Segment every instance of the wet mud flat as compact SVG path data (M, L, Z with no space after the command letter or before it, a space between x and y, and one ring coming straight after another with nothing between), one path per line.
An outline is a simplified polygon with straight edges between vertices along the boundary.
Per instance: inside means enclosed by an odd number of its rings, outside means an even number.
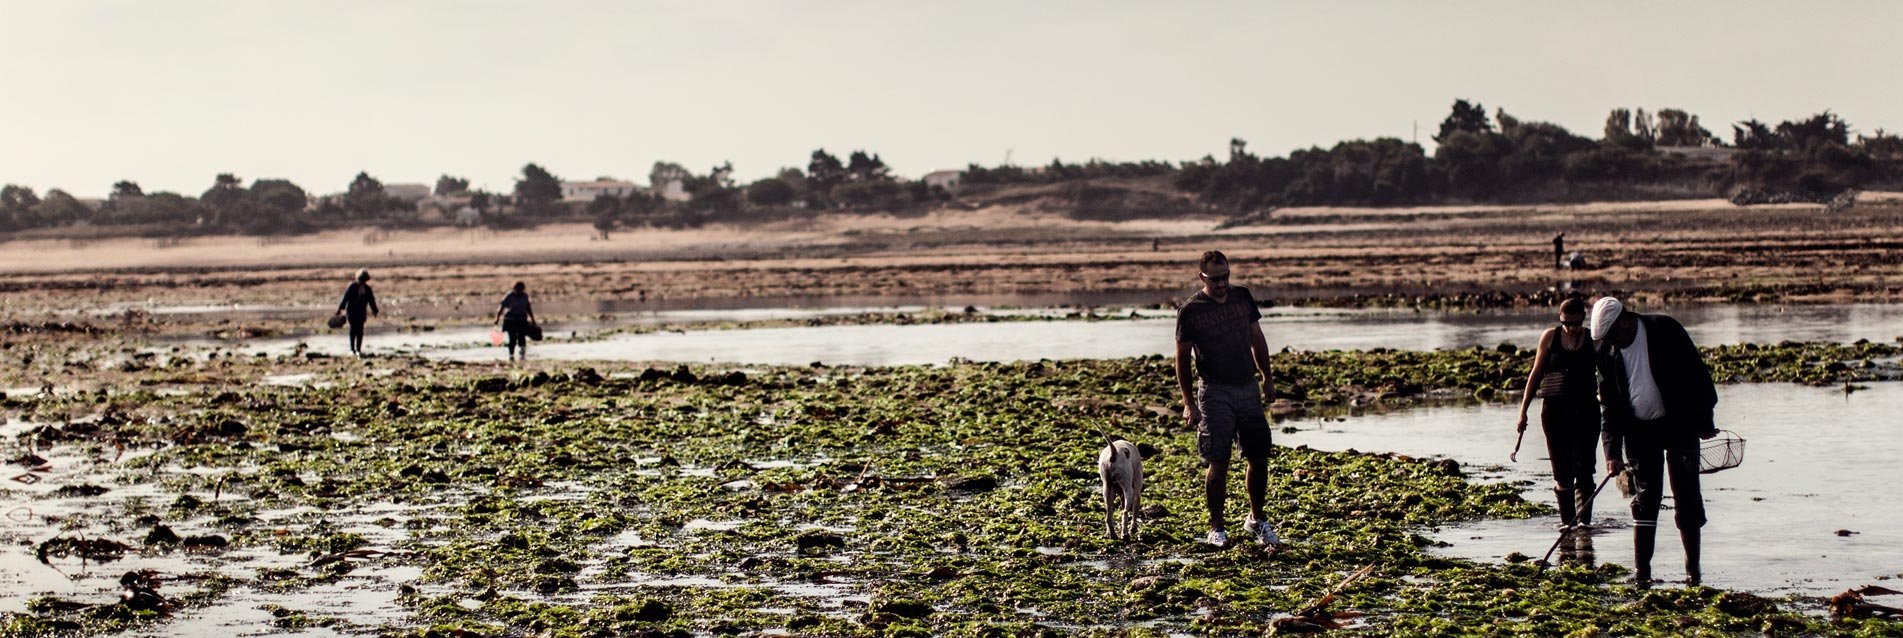
M7 474L38 479L6 482L5 546L0 571L10 595L0 603L0 635L226 633L469 635L1078 635L1251 634L1336 620L1368 633L1645 634L1721 633L1838 634L1903 632L1895 622L1822 616L1812 602L1704 588L1633 591L1619 565L1563 566L1537 577L1530 565L1476 563L1435 554L1424 531L1439 525L1551 513L1512 484L1475 480L1461 464L1399 455L1285 449L1276 461L1268 510L1292 545L1277 555L1243 542L1218 551L1200 545L1200 487L1191 434L1171 415L1167 363L1159 358L882 368L497 367L404 358L357 360L280 357L212 360L114 373L112 387L5 398ZM1495 378L1486 363L1515 364L1520 354L1489 350L1452 353L1338 353L1287 360L1289 390L1309 388L1311 411L1348 403L1389 374L1418 385L1422 394L1471 396ZM1105 431L1162 447L1149 464L1144 539L1129 544L1105 538L1094 460ZM1366 565L1374 568L1331 601L1332 616L1289 617ZM1473 373L1434 377L1441 364Z

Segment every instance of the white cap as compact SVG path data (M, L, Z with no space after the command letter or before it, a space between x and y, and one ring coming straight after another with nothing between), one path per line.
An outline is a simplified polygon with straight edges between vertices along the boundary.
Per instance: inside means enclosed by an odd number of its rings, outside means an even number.
M1591 338L1598 340L1606 338L1614 323L1624 311L1623 303L1615 297L1605 297L1598 300L1592 308L1588 322Z

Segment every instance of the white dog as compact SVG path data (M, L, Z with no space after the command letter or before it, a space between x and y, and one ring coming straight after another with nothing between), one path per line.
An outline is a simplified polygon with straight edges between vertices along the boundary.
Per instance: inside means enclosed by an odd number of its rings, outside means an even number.
M1143 459L1154 455L1157 451L1150 446L1137 444L1105 434L1107 445L1099 454L1098 462L1106 511L1104 521L1109 538L1137 541L1143 483ZM1114 518L1119 508L1119 499L1122 512L1120 523Z

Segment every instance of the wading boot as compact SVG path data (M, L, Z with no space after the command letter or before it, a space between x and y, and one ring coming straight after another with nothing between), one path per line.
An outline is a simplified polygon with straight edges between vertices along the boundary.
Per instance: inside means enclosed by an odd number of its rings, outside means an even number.
M1575 516L1576 512L1574 500L1575 489L1555 489L1556 505L1559 510L1563 529L1570 529L1574 527L1576 522Z
M1634 571L1635 587L1642 589L1649 588L1651 583L1650 561L1654 552L1656 526L1652 524L1641 522L1634 525L1634 546L1635 554Z
M1576 511L1576 525L1580 527L1590 527L1592 523L1592 504L1593 492L1586 488L1576 489Z
M1696 585L1701 583L1700 555L1701 529L1681 529L1680 534L1686 558L1685 566L1688 584Z

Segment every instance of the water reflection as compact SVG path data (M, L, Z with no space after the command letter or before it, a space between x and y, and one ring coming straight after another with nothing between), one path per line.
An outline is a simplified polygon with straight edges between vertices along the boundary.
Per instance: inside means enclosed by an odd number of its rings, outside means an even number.
M815 361L839 365L895 365L940 364L955 358L984 361L1125 357L1174 353L1174 320L1167 318L1133 320L972 323L924 325L848 325L630 334L592 342L547 342L532 350L533 356L561 360L617 360L802 365ZM1266 311L1262 326L1272 348L1306 350L1387 348L1425 350L1515 343L1530 346L1552 318L1546 311L1471 313L1293 309ZM1709 345L1745 342L1891 340L1903 334L1903 305L1862 304L1823 306L1697 306L1668 310L1685 324L1697 342ZM501 360L502 349L437 350L430 355L467 360Z

